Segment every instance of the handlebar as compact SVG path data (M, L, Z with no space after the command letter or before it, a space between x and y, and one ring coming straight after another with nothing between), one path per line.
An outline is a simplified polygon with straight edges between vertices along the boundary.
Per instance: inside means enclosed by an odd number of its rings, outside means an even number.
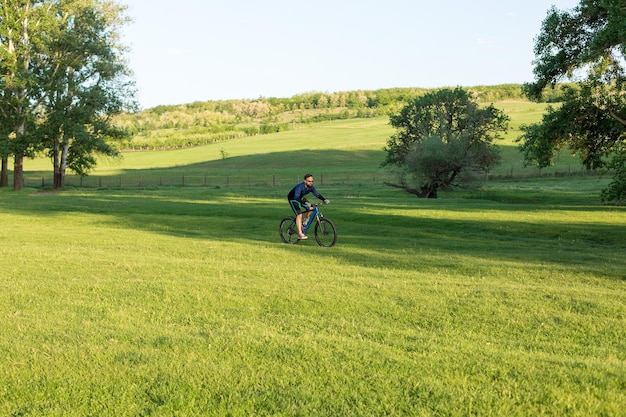
M324 202L317 203L313 204L309 203L309 205L312 207L310 208L315 208L322 205L330 204L330 201L328 200L324 200L327 201L328 201L328 203Z

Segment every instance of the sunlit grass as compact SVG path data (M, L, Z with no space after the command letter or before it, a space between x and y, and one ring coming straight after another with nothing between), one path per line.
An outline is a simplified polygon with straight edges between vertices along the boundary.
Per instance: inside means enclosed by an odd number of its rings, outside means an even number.
M602 207L592 201L583 182L566 187L520 186L510 201L507 186L494 186L473 197L449 195L439 200L417 200L383 187L361 187L360 196L339 186L327 189L333 201L324 211L339 227L339 243L329 251L308 240L298 245L279 244L278 221L288 211L283 197L270 188L127 190L80 190L58 193L0 193L0 218L7 241L2 250L0 346L4 358L0 365L0 414L5 415L340 415L619 415L626 397L626 338L625 257L626 213L619 207Z
M626 399L626 213L622 207L600 206L598 192L608 181L601 177L579 177L491 180L476 189L442 193L438 200L418 199L374 180L381 173L382 148L391 131L384 118L328 122L304 129L181 150L126 153L121 161L102 161L94 175L113 179L113 183L56 192L37 186L18 192L0 189L0 221L5 239L0 254L0 353L0 416L275 415L358 416L405 415L527 415L620 416ZM294 246L279 243L278 221L289 212L285 193L307 170L314 173L321 192L332 201L323 211L338 227L338 243L331 249L318 247L312 238ZM536 117L537 107L512 103L518 122ZM36 179L48 168L44 160L26 161L26 171ZM506 138L505 163L521 166L513 142ZM205 186L179 186L182 177L201 185L205 175L210 181ZM169 175L177 178L178 186L155 186ZM229 176L243 178L243 184L223 184Z

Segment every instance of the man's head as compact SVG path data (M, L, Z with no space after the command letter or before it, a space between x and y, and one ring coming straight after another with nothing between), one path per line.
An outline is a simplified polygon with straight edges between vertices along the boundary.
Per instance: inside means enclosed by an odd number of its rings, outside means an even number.
M312 174L306 174L304 177L304 182L306 187L309 188L313 185L313 178Z

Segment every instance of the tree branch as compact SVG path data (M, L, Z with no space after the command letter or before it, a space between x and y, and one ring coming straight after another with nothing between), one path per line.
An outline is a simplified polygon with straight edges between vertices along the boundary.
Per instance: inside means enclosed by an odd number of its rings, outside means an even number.
M626 119L624 119L619 116L609 109L609 115L614 119L625 126L626 126Z
M401 189L420 198L437 198L437 186L423 186L419 189L408 187L407 185L397 184L386 182L384 182L384 186L385 185L392 187Z
M401 189L407 191L408 193L416 195L416 196L421 197L422 195L421 190L411 188L405 185L397 184L386 182L384 182L384 186L385 185L392 187Z

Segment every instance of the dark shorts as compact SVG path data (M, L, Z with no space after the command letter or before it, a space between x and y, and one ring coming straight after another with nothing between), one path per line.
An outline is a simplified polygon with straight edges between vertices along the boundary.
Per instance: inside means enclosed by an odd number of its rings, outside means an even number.
M293 211L296 215L304 213L308 211L307 206L303 204L296 200L288 200L291 207Z

